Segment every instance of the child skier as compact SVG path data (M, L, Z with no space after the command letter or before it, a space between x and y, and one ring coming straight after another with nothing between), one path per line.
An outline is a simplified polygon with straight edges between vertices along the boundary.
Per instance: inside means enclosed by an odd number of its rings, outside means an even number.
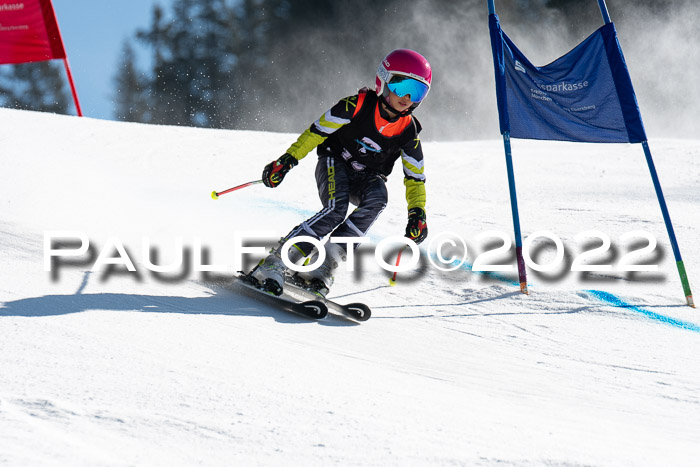
M399 49L391 52L382 60L376 73L375 93L363 88L355 95L342 99L300 135L283 156L267 165L262 174L263 183L270 188L278 186L290 170L316 146L319 158L315 174L323 209L296 227L283 238L278 246L249 274L265 289L277 295L282 294L286 269L278 248L288 240L302 235L320 239L326 237L363 237L386 206L388 197L385 182L398 158L402 161L408 208L408 220L405 236L420 244L428 233L425 210L425 181L422 149L418 134L422 130L419 122L411 114L425 98L430 88L432 74L429 62L417 52L407 49ZM333 282L334 269L348 257L344 245L327 241L325 245L326 260L314 271L297 273L314 291L325 296ZM295 264L312 253L313 245L307 242L296 242L289 250L289 260ZM358 207L346 218L350 202Z

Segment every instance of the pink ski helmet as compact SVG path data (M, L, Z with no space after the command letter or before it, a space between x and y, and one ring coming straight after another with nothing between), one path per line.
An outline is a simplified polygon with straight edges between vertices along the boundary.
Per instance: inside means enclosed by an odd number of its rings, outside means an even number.
M413 102L411 109L415 109L425 98L430 88L432 76L431 66L425 57L411 49L398 49L389 53L381 62L376 73L375 90L380 98L386 98L390 90L400 96L410 94Z

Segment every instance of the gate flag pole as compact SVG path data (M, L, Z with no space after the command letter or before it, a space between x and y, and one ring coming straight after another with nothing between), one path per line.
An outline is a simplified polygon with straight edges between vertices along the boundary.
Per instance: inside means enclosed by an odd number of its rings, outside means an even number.
M607 24L611 23L611 21L607 8L605 1L606 0L598 0L599 7L604 20L605 24Z
M527 283L526 271L525 264L522 252L522 236L521 232L514 175L510 139L510 135L507 130L503 135L505 153L508 177L511 206L514 229L516 249L516 259L518 267L518 272L521 292L525 294L529 294Z
M83 116L78 97L76 89L68 60L69 59L65 58L63 60L67 78L68 79L75 106L77 115L81 117Z
M604 0L596 0L605 24L565 55L547 65L540 67L533 65L501 28L493 0L487 0L489 9L489 28L493 58L500 131L504 139L512 211L516 237L516 251L522 291L526 293L527 287L521 248L521 239L510 143L510 138L598 143L641 143L670 240L687 303L690 307L695 307L688 279L668 210L651 154L639 107L627 65ZM587 80L577 83L575 77L586 76ZM567 78L573 80L573 84L564 82ZM615 94L618 99L610 99Z
M508 179L516 249L516 261L518 268L518 273L521 293L529 294L527 283L527 279L525 263L522 253L522 236L521 232L514 173L510 140L510 134L507 113L500 110L505 108L505 92L497 92L497 98L499 102L499 111L500 127L503 138ZM491 36L497 90L505 88L505 78L502 60L502 55L497 52L500 43L500 39L493 36L494 33L492 29ZM495 7L494 0L488 0L489 15L495 15Z
M695 308L695 306L689 282L685 268L678 245L671 220L652 157L647 141L643 141L642 145L654 186L666 227L679 274L686 299L688 305Z
M53 20L55 23L59 42L60 40L61 47L64 51L63 61L67 77L71 91L75 106L77 115L81 117L83 116L71 70L68 60L59 26L51 0L47 0L49 5L53 16Z
M669 213L652 156L647 139L641 142L643 149L658 200L671 245L687 303L691 307L695 308L695 306L689 282ZM598 0L599 7L604 20L606 24L612 23L604 0Z

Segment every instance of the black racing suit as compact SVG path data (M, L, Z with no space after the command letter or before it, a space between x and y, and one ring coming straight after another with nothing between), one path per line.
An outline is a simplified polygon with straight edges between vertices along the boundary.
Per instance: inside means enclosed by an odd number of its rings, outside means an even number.
M341 100L306 130L286 152L300 160L316 146L319 157L316 174L319 195L324 207L321 211L294 228L284 239L288 239L301 235L306 235L319 239L329 234L333 237L363 237L386 206L388 197L385 182L397 159L402 159L408 209L425 206L425 181L422 149L418 134L421 128L417 120L411 115L390 119L381 106L375 93L363 89L358 94ZM307 256L313 248L311 244L301 242L295 245ZM350 203L357 206L346 219Z

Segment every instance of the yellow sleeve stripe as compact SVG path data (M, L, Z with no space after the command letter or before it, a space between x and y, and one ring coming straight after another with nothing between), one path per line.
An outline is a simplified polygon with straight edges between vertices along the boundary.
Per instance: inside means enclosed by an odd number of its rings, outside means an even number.
M351 122L350 120L337 117L333 116L329 111L322 116L314 123L316 129L325 134L331 134L346 124Z
M417 180L425 181L424 168L424 161L419 161L409 156L404 152L402 155L402 163L405 176L417 179Z
M308 129L299 136L296 142L292 144L286 152L290 154L298 160L302 159L310 152L319 145L325 141L326 137L318 135Z

